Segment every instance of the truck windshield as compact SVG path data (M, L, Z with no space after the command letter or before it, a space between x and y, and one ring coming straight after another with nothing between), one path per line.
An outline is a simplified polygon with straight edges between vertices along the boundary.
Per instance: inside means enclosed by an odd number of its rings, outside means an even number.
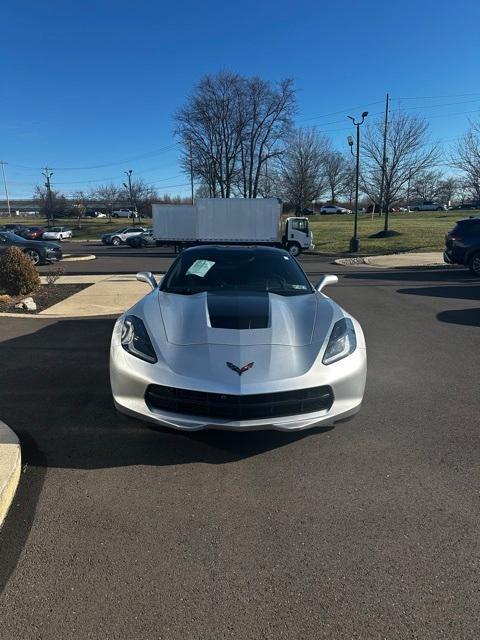
M185 251L172 266L163 280L160 289L167 292L188 295L206 291L267 292L285 296L312 294L313 289L306 276L296 261L284 251L274 249L252 248L204 248Z

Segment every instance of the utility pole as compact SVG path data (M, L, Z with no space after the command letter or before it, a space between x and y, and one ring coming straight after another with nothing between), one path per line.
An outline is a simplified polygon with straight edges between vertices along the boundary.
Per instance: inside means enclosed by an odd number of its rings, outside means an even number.
M407 211L410 211L409 201L410 199L410 195L411 175L411 170L410 170L408 175L407 192L407 201L406 203L407 207Z
M193 162L192 147L192 143L190 139L189 144L189 162L190 172L191 194L191 200L192 206L194 203L194 188L193 167Z
M132 216L133 224L135 224L137 219L137 215L136 204L134 206L134 202L132 188L131 177L134 170L130 169L124 172L128 179L128 185L123 182L123 185L129 192L130 208Z
M43 170L42 173L45 178L46 182L45 181L45 186L47 190L47 201L48 205L47 216L47 222L49 227L51 226L51 222L54 220L54 216L52 200L51 183L50 179L53 174L46 165Z
M8 212L9 217L11 217L11 212L9 196L8 191L7 184L4 167L8 164L8 163L2 160L0 160L0 166L1 164L3 178L4 186L6 197Z
M379 211L379 215L382 216L383 210L384 187L385 179L386 167L387 139L388 123L389 101L389 95L387 92L386 97L385 117L384 126L383 149L382 163L381 176Z

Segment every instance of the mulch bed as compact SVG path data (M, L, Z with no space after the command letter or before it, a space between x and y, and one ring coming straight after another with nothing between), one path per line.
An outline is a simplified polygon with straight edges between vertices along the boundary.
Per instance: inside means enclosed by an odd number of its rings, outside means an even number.
M12 297L9 302L4 302L0 301L0 312L29 314L34 315L48 308L92 285L84 282L83 284L64 284L42 285L39 290L32 294ZM14 306L26 297L32 297L38 308L34 311L29 311Z

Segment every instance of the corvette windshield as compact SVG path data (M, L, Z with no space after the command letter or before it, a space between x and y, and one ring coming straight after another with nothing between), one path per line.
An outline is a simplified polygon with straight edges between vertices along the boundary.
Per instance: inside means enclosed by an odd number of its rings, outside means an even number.
M216 249L186 251L179 257L165 277L160 288L164 291L186 295L207 291L269 292L286 296L311 294L313 290L308 280L296 261L286 253L281 251L251 248L239 249Z

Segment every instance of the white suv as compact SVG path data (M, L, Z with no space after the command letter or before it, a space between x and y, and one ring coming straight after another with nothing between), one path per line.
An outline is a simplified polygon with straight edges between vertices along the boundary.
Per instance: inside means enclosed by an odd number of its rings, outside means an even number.
M340 206L332 204L325 204L327 205L323 205L320 209L320 214L340 214L351 213L351 211L350 210Z
M101 238L102 243L107 245L111 244L115 246L119 246L121 244L126 243L129 238L140 235L149 230L142 227L125 227L114 232L103 234Z
M443 211L447 210L447 206L433 201L426 201L421 204L416 205L412 207L412 211Z
M120 209L112 212L112 217L115 218L135 218L139 217L138 213L134 212L129 209Z

